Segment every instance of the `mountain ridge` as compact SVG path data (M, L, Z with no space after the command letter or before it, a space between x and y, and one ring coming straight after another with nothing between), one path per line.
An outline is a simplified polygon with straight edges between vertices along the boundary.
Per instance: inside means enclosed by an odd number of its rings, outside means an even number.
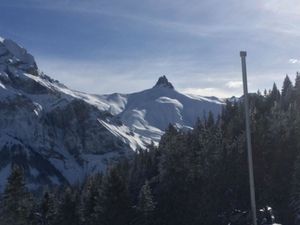
M4 39L0 42L0 153L0 180L3 185L9 170L13 164L20 164L26 170L26 176L32 188L39 188L42 184L58 185L62 183L74 183L83 179L87 174L104 169L110 162L132 153L138 148L144 148L151 143L157 143L170 122L180 128L191 129L197 118L204 116L205 112L212 111L216 114L220 112L223 104L222 100L203 97L191 97L178 92L165 76L160 77L153 88L130 94L93 95L69 89L64 85L42 73L38 68L33 56L29 54L27 50L10 40ZM0 190L4 190L2 185Z

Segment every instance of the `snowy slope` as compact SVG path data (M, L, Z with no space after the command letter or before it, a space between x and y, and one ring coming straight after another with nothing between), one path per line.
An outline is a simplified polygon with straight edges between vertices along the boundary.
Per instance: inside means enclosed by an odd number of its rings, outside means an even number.
M72 90L40 72L34 59L26 50L14 42L10 40L0 38L0 191L3 190L5 180L13 164L18 164L25 168L26 176L31 188L38 188L42 184L55 185L63 183L73 183L82 179L86 175L92 172L105 169L108 163L133 152L136 148L143 147L152 142L157 143L169 123L175 124L179 127L190 128L198 117L202 117L205 112L211 111L219 114L223 103L219 99L185 95L176 91L173 86L165 77L161 77L153 88L132 94L92 95Z
M173 85L169 82L165 76L161 76L154 87L140 92L126 95L122 94L117 94L102 96L98 96L108 104L111 105L110 112L120 118L124 125L131 128L135 135L139 137L143 143L148 144L152 142L157 143L167 127L170 123L180 128L184 128L191 129L198 118L202 118L210 111L216 115L219 114L224 103L223 101L214 97L206 97L187 95L180 93L174 89Z
M4 181L9 173L12 164L21 164L26 170L27 177L32 187L44 184L72 183L76 182L92 171L102 169L112 158L117 158L131 151L131 147L126 140L122 140L104 126L102 121L110 121L111 125L118 127L119 121L106 111L111 107L94 96L71 90L50 78L39 71L33 57L26 50L10 40L3 39L0 43L0 180L0 190L3 190Z

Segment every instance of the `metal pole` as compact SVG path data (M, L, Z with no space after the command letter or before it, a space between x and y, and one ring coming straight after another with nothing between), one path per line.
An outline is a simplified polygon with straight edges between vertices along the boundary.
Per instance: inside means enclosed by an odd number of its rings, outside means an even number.
M253 169L252 148L251 143L250 119L249 112L249 105L248 92L247 79L246 60L247 52L245 51L241 51L240 53L242 66L243 82L244 95L245 115L246 135L247 139L248 161L249 177L250 189L251 207L252 213L253 225L257 225L256 211L255 192L254 178Z

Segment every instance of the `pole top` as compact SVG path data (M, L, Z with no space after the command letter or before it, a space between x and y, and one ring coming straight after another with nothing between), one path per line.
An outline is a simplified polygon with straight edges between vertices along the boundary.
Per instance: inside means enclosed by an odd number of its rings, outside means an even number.
M247 56L247 52L245 51L240 51L240 56L242 57L246 57Z

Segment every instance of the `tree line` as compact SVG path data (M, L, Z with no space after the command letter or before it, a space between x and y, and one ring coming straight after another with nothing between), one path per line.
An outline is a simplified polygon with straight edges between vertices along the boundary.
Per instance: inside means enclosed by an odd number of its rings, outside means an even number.
M234 211L250 211L248 172L244 120L243 96L238 100L228 100L220 116L216 117L210 112L204 119L199 119L196 123L193 130L184 131L170 125L162 137L158 147L151 145L146 150L140 149L130 158L123 159L111 166L103 173L98 173L90 176L80 185L55 188L50 188L41 195L34 195L27 190L21 168L15 166L9 178L4 192L1 197L0 208L0 224L21 225L29 224L36 225L142 225L201 225L234 224L231 220ZM250 107L255 183L258 209L268 206L273 207L273 212L278 222L284 224L299 224L300 210L300 74L297 74L294 84L287 75L280 91L274 83L271 90L250 94Z

